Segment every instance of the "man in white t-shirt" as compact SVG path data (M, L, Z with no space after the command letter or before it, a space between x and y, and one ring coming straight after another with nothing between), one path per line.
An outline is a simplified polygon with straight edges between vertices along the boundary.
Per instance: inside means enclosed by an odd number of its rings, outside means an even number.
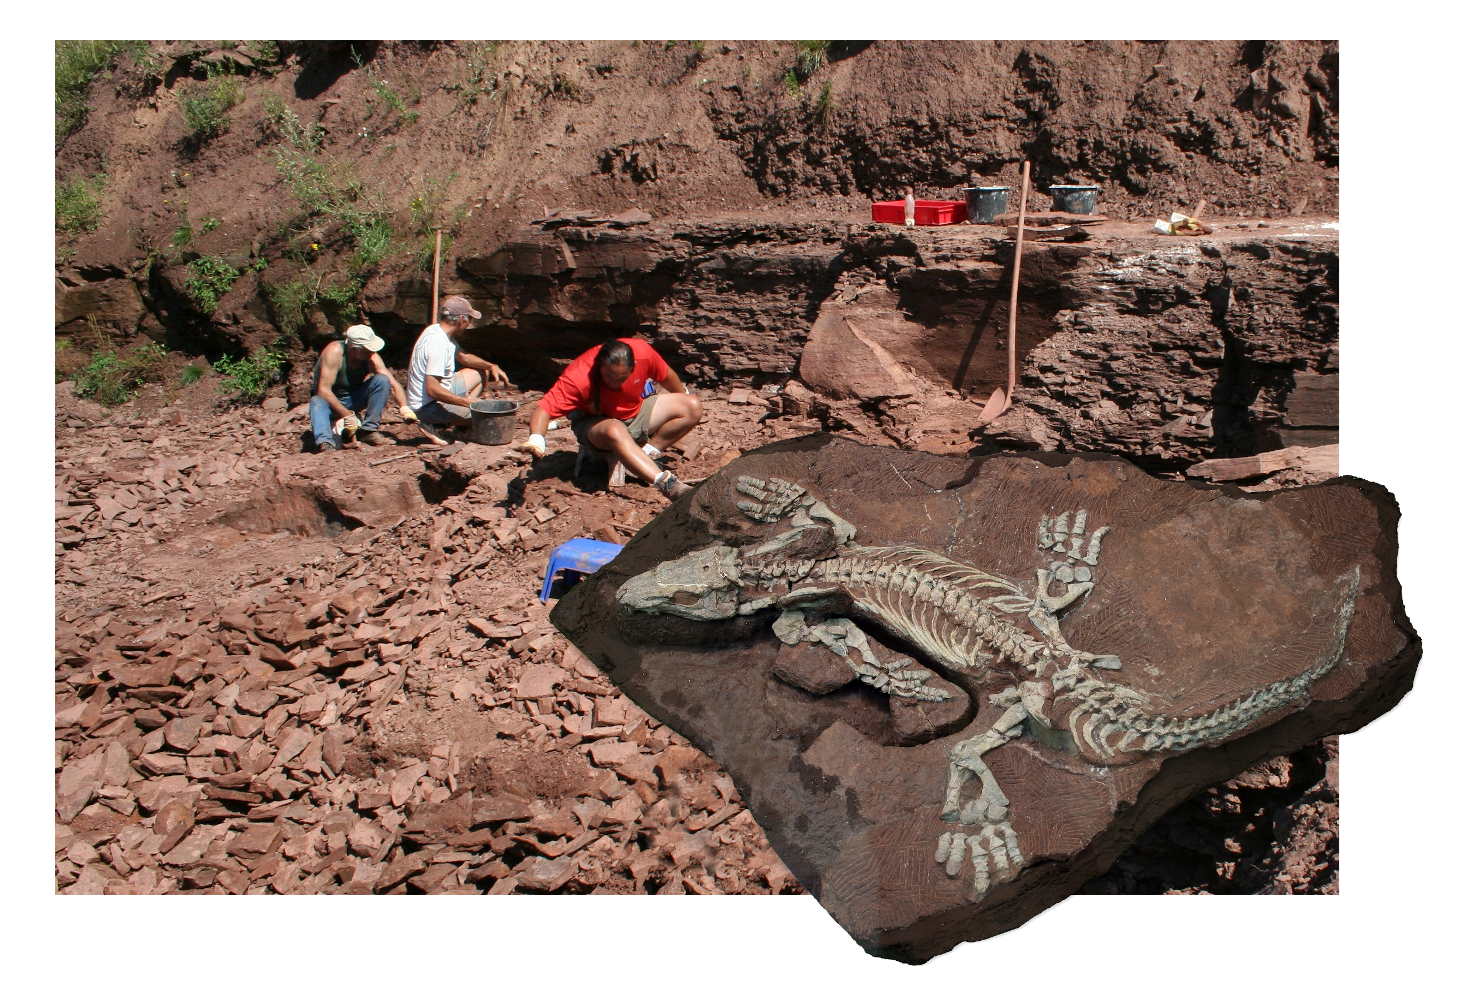
M460 348L456 338L482 316L465 297L453 296L443 302L439 321L429 326L421 333L414 347L408 371L407 396L409 407L415 411L421 431L437 444L447 444L438 428L445 426L471 426L471 405L491 383L508 385L507 376L499 367Z

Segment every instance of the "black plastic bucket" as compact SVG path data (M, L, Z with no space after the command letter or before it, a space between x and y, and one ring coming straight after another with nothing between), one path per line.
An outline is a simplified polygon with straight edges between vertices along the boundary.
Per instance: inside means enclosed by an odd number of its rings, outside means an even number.
M1100 186L1055 185L1048 188L1053 201L1052 207L1054 211L1083 214L1094 214L1097 196Z
M996 216L1008 212L1008 206L1011 190L1007 187L969 187L964 189L967 205L968 219L973 224L993 224Z
M513 438L516 427L517 403L509 400L494 399L474 401L470 406L473 421L470 436L474 442L486 445L500 445L509 443Z

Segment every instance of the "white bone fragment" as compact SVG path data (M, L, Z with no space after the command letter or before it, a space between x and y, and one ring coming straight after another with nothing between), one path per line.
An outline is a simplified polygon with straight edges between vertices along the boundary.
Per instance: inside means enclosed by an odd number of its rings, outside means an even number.
M964 833L954 833L948 858L945 869L947 874L952 877L958 874L963 862L965 852L966 838Z

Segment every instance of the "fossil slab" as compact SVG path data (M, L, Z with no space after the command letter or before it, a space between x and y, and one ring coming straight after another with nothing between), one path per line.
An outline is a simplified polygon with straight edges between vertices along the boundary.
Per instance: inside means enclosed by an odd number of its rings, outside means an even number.
M1421 647L1404 614L1395 574L1397 506L1384 488L1351 478L1266 495L1159 480L1109 456L1038 455L959 458L873 447L825 435L768 446L739 458L654 520L609 565L558 604L552 620L636 702L726 766L786 866L869 953L915 962L1020 925L1107 868L1144 829L1188 796L1324 735L1355 730L1394 705L1410 686Z

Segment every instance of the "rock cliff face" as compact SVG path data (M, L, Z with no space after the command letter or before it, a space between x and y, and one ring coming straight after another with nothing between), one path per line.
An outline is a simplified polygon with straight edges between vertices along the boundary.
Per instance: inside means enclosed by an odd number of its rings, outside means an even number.
M642 332L687 374L705 382L783 383L794 376L839 401L820 407L841 427L861 425L851 407L865 408L900 443L909 443L910 408L933 395L953 396L958 427L975 426L970 407L1006 381L1005 336L1011 245L996 228L918 229L912 233L882 225L713 225L617 231L569 227L512 240L489 255L463 259L447 288L468 295L490 322L471 336L473 346L552 375L571 357L598 340L633 328ZM1335 440L1338 362L1336 231L1318 225L1261 232L1229 228L1199 240L1147 236L1134 225L1117 225L1076 246L1035 243L1026 247L1018 329L1019 405L982 432L998 446L1040 449L1111 450L1163 468L1181 468L1202 458ZM865 358L841 344L806 350L825 304L840 310L859 337L904 369L862 390L843 387ZM366 298L377 329L409 346L425 309L424 292L405 283ZM821 354L809 372L802 363L805 352Z

